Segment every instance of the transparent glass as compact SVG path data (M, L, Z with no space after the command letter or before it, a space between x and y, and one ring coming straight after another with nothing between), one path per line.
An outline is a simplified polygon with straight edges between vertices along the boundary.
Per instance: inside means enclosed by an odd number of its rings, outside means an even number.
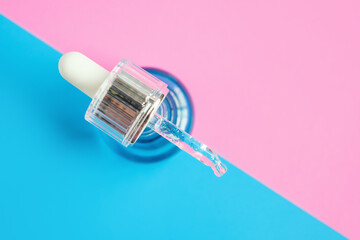
M168 92L167 85L139 67L133 64L127 60L123 60L114 68L96 93L85 115L85 119L100 129L125 146L134 144L146 127L151 117L157 110Z
M198 141L160 114L156 113L169 91L166 84L139 67L126 60L122 60L112 71L96 93L85 115L85 119L119 142L125 147L136 142L147 126L164 138L182 150L185 151L206 165L211 167L217 176L221 176L226 172L226 168L221 162L217 154L204 144Z
M175 125L158 114L155 114L151 119L149 123L149 127L182 150L188 153L201 162L207 166L211 167L215 174L215 175L219 177L223 175L227 170L226 166L221 162L217 154L211 149L206 145L202 143L195 139L184 131L178 128Z
M170 121L180 129L188 133L191 133L194 119L194 113L192 101L189 93L184 85L180 81L180 80L170 73L160 69L151 67L144 67L142 68L166 84L169 91L164 100L157 111L158 114ZM144 163L154 162L164 160L177 153L180 149L147 126L145 130L134 144L130 147L125 147L107 136L103 136L105 141L108 145L110 147L120 155L124 156L128 159L134 161Z

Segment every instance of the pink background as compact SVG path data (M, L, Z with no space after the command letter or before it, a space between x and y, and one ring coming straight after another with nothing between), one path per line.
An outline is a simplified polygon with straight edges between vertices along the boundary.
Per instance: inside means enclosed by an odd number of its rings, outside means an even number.
M112 68L121 58L127 58L140 65L160 67L179 77L188 88L195 103L195 126L194 135L212 147L231 162L347 237L360 239L359 223L360 219L360 93L360 5L358 1L201 1L124 1L114 0L98 1L84 0L40 1L1 0L0 11L5 15L61 52L76 50L84 53L108 69Z

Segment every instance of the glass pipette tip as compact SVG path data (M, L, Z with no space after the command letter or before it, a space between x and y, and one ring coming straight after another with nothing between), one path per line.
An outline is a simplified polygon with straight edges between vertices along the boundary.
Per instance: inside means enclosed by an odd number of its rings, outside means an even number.
M190 135L184 131L180 129L172 123L164 118L160 114L155 113L147 126L169 141L201 162L206 165L211 167L215 174L215 175L219 177L223 175L227 170L226 166L222 163L218 156L214 151L204 144L195 139Z

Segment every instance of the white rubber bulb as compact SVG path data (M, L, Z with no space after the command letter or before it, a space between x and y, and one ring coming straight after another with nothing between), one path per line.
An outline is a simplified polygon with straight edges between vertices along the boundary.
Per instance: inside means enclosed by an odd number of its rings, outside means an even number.
M86 94L90 97L93 98L95 94L103 82L110 73L105 69L84 55L78 52L70 52L65 54L60 58L58 66L61 76L73 85Z

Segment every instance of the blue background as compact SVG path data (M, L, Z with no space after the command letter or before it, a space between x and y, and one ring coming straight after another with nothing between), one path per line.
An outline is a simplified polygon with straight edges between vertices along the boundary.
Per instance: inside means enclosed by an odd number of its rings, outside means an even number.
M215 177L211 171L185 153L180 153L175 156L160 162L146 164L127 160L111 149L104 140L103 134L84 120L84 114L90 102L89 98L62 79L58 73L57 64L61 54L0 15L0 74L1 86L0 99L1 107L0 128L1 132L0 189L0 239L342 239L342 236L238 169L227 163L228 173L220 178Z

